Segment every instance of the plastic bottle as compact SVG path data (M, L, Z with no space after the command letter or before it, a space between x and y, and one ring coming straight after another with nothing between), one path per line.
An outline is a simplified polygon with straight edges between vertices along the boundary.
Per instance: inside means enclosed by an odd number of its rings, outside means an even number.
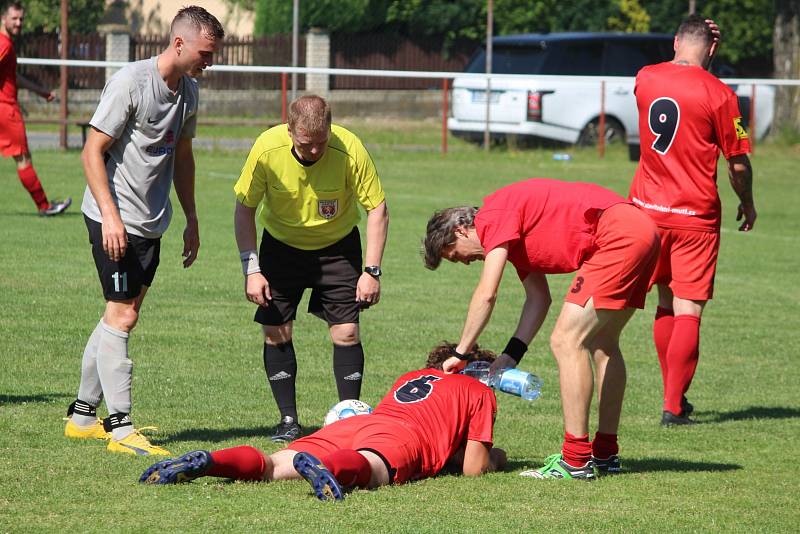
M538 399L541 395L542 380L535 375L515 368L508 368L500 370L494 373L490 372L490 364L487 362L478 361L472 362L465 367L463 373L477 379L490 387L522 398L531 401Z
M555 153L553 156L553 160L560 161L570 161L571 159L571 155L567 153Z

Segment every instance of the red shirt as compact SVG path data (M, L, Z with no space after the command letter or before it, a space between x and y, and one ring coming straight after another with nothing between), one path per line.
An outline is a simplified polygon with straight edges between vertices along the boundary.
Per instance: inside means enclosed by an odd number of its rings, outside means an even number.
M641 158L628 197L648 213L660 227L715 231L720 227L721 207L717 189L717 163L720 150L726 158L750 152L748 136L742 125L737 96L728 86L701 67L682 65L667 62L641 68L636 78L635 91L639 114L639 128L641 143Z
M594 184L575 182L566 182L543 178L535 178L505 186L486 197L474 220L477 235L486 253L508 242L508 259L515 267L522 280L531 272L546 273L563 273L574 272L595 251L595 234L597 219L602 211L616 204L628 202L620 195Z
M5 34L0 31L0 103L17 104L17 98L16 71L17 63L12 40Z
M422 455L422 470L417 477L422 478L438 474L452 455L470 439L491 445L494 420L496 413L496 398L492 390L474 378L458 374L447 374L437 369L422 369L402 375L372 413L395 419L418 436Z

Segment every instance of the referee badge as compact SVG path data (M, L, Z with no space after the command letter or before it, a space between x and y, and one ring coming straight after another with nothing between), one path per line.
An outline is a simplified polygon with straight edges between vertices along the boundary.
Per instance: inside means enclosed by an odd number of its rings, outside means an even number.
M318 200L318 211L319 215L325 219L331 219L337 215L338 209L338 202L337 198L332 200Z

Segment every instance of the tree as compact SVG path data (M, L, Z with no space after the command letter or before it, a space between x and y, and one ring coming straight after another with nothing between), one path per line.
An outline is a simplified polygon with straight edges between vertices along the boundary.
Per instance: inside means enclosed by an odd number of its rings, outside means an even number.
M800 0L775 0L776 14L774 33L774 65L776 78L800 78ZM779 130L788 129L800 132L800 87L778 87L776 98L775 125Z
M25 32L54 32L60 28L60 0L28 0L24 2L25 12ZM104 13L105 5L104 0L69 0L69 16L68 27L70 32L81 33L90 33L95 31L98 22Z

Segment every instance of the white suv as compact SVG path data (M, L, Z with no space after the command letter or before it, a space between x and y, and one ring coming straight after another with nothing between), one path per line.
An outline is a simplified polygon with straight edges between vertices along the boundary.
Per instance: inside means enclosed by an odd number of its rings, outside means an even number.
M614 76L613 80L606 82L605 99L605 137L607 142L626 142L638 149L638 116L633 89L636 74L641 67L671 59L673 55L673 36L664 34L601 33L554 33L550 34L526 34L498 37L493 40L492 72L496 74L518 74L539 75L534 78L520 77L493 78L491 84L490 107L490 132L494 138L511 135L530 136L563 142L589 145L597 142L600 107L600 82L593 80L582 80L571 76ZM486 80L478 77L456 77L453 82L452 115L448 121L448 129L456 136L478 140L482 138L485 127L486 105ZM756 98L757 107L756 114L758 138L766 134L772 121L774 105L774 87L758 86ZM744 120L748 124L751 84L735 86ZM485 51L480 50L465 68L467 73L485 73Z

